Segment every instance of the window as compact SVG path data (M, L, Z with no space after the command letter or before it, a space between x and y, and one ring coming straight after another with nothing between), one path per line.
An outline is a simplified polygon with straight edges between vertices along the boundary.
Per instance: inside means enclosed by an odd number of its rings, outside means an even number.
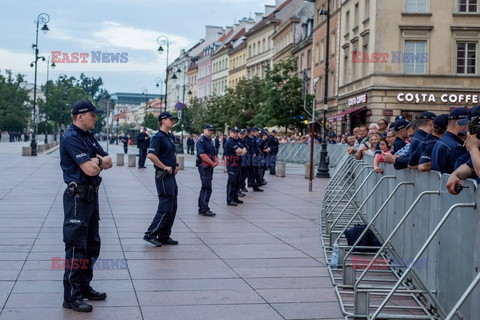
M365 4L364 19L367 19L370 15L370 0L365 0Z
M320 14L321 11L326 11L326 7L324 3L321 7L320 11L319 9L320 20L322 22L326 19L326 15L324 15Z
M319 43L316 43L314 49L314 63L317 64L318 64L319 60Z
M357 27L359 24L359 3L357 3L355 4L354 13L354 27Z
M344 50L346 51L346 53L344 57L344 61L343 66L344 67L343 74L343 82L344 84L348 83L348 66L350 61L349 60L348 48Z
M350 26L349 22L350 18L350 12L348 11L346 12L345 21L345 33L348 33L350 30Z
M456 57L457 63L456 69L458 74L476 74L477 47L477 43L473 42L457 42L457 53Z
M257 51L258 49L257 53L259 54L263 51L261 51L261 46L260 39L257 44Z
M364 61L362 65L362 75L360 76L365 77L367 75L368 63L368 61ZM363 44L363 53L366 54L364 53L368 54L368 42Z
M307 69L308 68L311 66L311 50L308 50L307 53L307 63L306 61L307 65Z
M266 51L266 43L265 39L263 39L262 44L262 51Z
M458 12L465 13L474 13L478 12L478 0L458 0Z
M256 55L256 44L253 44L253 55Z
M427 0L406 0L406 12L411 13L426 13L427 11Z
M427 52L427 41L405 41L405 51L401 58L401 60L404 66L404 72L408 74L422 74L426 73Z
M330 42L329 47L330 55L331 55L335 54L336 50L336 32L331 32L330 38Z
M250 44L248 48L249 52L249 57L253 56L252 55L251 45Z
M320 50L319 54L320 58L320 62L324 62L323 61L325 57L325 44L324 40L321 40L320 43Z

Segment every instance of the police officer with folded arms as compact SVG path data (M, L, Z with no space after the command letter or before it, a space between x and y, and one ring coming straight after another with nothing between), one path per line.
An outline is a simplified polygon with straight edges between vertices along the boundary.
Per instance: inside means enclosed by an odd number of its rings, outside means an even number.
M239 200L237 195L238 185L238 176L240 173L240 157L246 154L247 152L238 141L238 136L239 130L236 128L232 128L230 131L230 136L227 140L225 144L225 148L224 157L227 164L227 171L228 175L227 186L227 205L232 206L236 206L240 203L243 203L243 201Z
M100 172L112 167L112 160L95 139L91 131L98 119L97 114L103 113L103 109L97 109L89 100L82 100L75 103L72 109L73 124L62 134L60 142L60 165L63 172L63 178L67 186L63 196L64 217L63 230L63 240L65 244L65 269L63 282L64 288L64 298L63 307L69 309L80 312L90 312L94 308L88 303L82 299L95 300L106 300L106 293L95 291L90 285L93 275L93 265L100 253L101 242L99 232L99 208L98 189L102 180Z
M253 188L253 192L263 192L263 189L259 188L261 184L261 180L260 178L258 169L259 163L257 156L258 149L255 134L255 128L248 128L247 131L247 135L245 138L247 153L246 159L247 163L248 177L248 186Z
M198 214L211 217L217 215L209 209L209 201L212 191L212 182L214 169L218 164L218 159L216 156L216 152L217 152L212 139L214 134L214 128L211 124L207 124L204 126L203 135L197 140L196 149L197 154L196 163L200 177L201 183L201 188L198 200Z
M175 176L178 172L178 165L176 162L176 157L175 138L170 131L173 127L177 118L173 116L168 112L162 112L158 117L160 129L153 137L151 141L147 156L152 162L156 170L155 175L155 182L159 201L157 211L143 238L147 242L159 247L163 245L177 245L178 241L174 240L170 237L173 224L176 216L177 206L178 187L176 183Z

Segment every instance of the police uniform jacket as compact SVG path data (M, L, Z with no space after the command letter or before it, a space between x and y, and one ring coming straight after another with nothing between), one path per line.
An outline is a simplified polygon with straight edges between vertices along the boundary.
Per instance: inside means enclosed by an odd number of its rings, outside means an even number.
M271 154L275 155L278 153L279 145L278 139L272 135L271 134L268 138L268 144L271 150L270 151Z
M208 155L211 160L215 162L216 149L212 140L212 139L206 137L206 136L202 135L197 141L196 146L197 153L196 160L196 165L199 166L203 161L200 156L200 155L204 154Z
M100 185L101 181L101 177L97 175L93 177L86 175L79 166L97 156L97 154L103 157L109 155L103 149L90 131L84 131L73 124L72 124L61 137L60 150L60 163L63 173L64 182L68 184L73 181L79 185L94 186Z
M175 137L170 133L166 133L160 130L152 137L148 153L155 154L164 165L172 167L172 170L175 170L176 166L176 158ZM155 166L156 169L161 169L156 166Z
M439 138L433 135L429 134L423 142L424 143L421 143L417 149L419 154L420 154L418 164L422 164L431 162L431 156L434 146L439 139Z
M140 149L147 149L149 146L149 139L146 140L145 138L149 136L145 133L142 132L138 134L137 139L137 147Z
M421 150L419 149L420 145L422 145L425 139L427 138L428 134L424 131L420 129L413 135L413 136L410 143L410 147L408 155L408 165L413 166L419 165L418 164L421 153Z
M438 171L442 173L452 173L454 169L454 165L457 158L461 156L467 152L466 148L463 146L464 142L456 135L448 131L437 141L432 151L431 161L432 163L432 169Z
M228 156L228 165L235 165L233 164L239 165L239 158L236 153L237 148L243 148L242 144L239 141L239 139L234 139L230 137L229 137L226 142L224 147L225 149L224 156Z

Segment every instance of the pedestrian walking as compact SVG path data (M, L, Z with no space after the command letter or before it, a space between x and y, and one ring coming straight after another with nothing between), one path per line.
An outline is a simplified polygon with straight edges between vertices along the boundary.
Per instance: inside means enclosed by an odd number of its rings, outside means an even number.
M177 118L172 115L168 112L162 112L158 117L160 129L152 138L147 156L152 162L156 170L155 175L155 182L159 201L157 211L149 227L144 236L144 240L159 247L163 245L177 245L178 241L174 240L170 237L177 210L177 201L178 189L175 177L178 171L178 166L176 159L175 137L170 132L174 125Z
M195 155L194 154L195 142L192 136L189 136L187 140L187 154Z
M67 185L63 198L64 215L63 232L63 240L65 244L65 269L63 281L64 289L64 298L63 307L81 312L90 312L94 307L82 299L95 300L105 300L107 296L105 292L97 292L90 286L93 276L93 267L95 260L99 257L101 243L99 232L99 212L98 189L102 179L99 175L101 171L112 167L112 159L102 148L89 130L93 129L95 124L98 119L97 115L104 111L96 108L89 100L81 100L74 104L72 111L73 123L61 137L60 146L60 165L63 172L64 181Z
M144 168L146 168L145 163L147 152L147 150L150 144L150 138L146 131L146 128L144 127L137 137L137 146L139 150L139 163L138 167L139 169Z
M130 137L126 134L124 134L121 138L122 144L123 142L124 153L127 154L128 152L128 145Z
M209 124L204 125L203 135L198 140L196 144L197 157L196 162L201 182L201 188L198 200L198 214L211 217L217 215L209 209L209 201L212 191L213 170L218 164L218 159L216 156L216 149L212 140L214 132L214 127Z

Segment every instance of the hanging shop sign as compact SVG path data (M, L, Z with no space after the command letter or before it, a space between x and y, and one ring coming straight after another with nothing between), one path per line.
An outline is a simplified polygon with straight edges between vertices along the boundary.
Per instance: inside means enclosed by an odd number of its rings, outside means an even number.
M367 94L364 94L359 96L351 98L348 100L348 104L350 107L358 105L363 103L367 103Z

